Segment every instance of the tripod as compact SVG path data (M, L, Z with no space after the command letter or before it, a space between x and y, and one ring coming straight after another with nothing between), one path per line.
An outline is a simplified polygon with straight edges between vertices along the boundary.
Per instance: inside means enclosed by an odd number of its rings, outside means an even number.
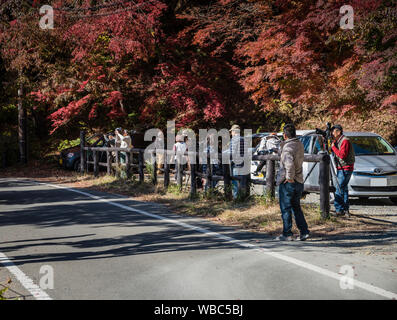
M303 135L302 137L315 133L324 137L324 139L322 142L318 140L321 146L322 143L323 150L328 154L330 154L331 163L330 167L331 175L331 181L333 187L333 180L335 179L338 189L339 193L341 190L338 180L337 181L336 166L335 161L333 153L329 150L328 146L328 142L330 139L331 134L330 133L330 129L329 132L318 129L315 130L317 131L311 131ZM317 161L311 168L304 180L304 184L310 175L314 169L317 164ZM329 126L330 128L330 123L327 123L327 127Z

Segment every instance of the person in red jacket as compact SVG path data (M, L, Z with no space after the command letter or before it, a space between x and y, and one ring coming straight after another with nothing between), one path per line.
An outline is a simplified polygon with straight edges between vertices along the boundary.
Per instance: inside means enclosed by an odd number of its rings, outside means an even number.
M354 169L355 155L353 145L347 137L343 135L343 129L341 125L334 125L331 130L334 140L331 147L332 152L334 153L337 170L337 176L338 184L336 188L334 203L336 214L337 216L344 215L349 215L349 205L348 184Z

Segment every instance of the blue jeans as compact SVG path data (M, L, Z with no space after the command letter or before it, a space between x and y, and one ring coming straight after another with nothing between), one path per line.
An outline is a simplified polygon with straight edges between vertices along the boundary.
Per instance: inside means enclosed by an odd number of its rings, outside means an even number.
M344 210L349 210L349 201L348 188L348 184L352 175L352 171L341 170L337 170L337 179L339 186L337 185L334 187L336 188L335 195L334 204L336 212L340 212Z
M238 193L239 181L231 179L232 187L232 194L234 199L236 199L238 195ZM233 176L237 176L238 172L239 171L235 168L232 168L232 174Z
M120 162L120 164L124 164L126 163L127 153L125 152L120 152L119 156ZM127 178L126 168L125 167L121 169L120 173L120 177L123 178Z
M232 194L234 199L237 199L239 195L239 192L241 192L240 196L244 197L248 195L249 190L248 189L248 181L244 175L241 175L241 168L236 167L232 167L232 175L240 178L242 180L234 180L233 178L231 182L232 186Z
M297 182L293 183L287 183L289 182L280 184L279 189L279 200L280 208L282 216L283 224L283 236L292 236L292 216L294 216L296 224L299 230L301 235L307 234L309 233L308 226L301 208L300 203L300 199L302 195L304 186L303 184Z
M120 162L121 163L126 163L126 161L127 153L125 152L120 152L119 156Z

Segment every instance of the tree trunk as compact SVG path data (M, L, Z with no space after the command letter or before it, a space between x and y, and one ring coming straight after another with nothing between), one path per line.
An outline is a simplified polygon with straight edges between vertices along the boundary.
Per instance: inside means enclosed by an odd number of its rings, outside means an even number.
M18 135L19 147L20 161L23 165L27 163L27 153L26 132L26 111L24 107L23 106L23 85L21 82L18 92Z

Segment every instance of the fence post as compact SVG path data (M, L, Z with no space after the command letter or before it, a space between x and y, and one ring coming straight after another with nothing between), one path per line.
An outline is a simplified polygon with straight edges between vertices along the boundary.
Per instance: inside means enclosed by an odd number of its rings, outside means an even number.
M152 159L155 161L152 161L152 167L153 165L152 172L152 179L151 179L153 184L156 185L157 183L157 157L156 150L153 150L152 153Z
M119 152L117 149L115 152L116 168L116 177L120 177L121 170L120 163L120 157Z
M247 175L242 175L238 185L239 187L239 193L242 195L244 199L248 198L250 195L250 174L245 174Z
M95 149L93 152L93 153L94 169L93 167L94 175L96 178L98 175L98 153Z
M167 156L165 156L164 159L164 188L168 188L170 180L170 165Z
M329 217L330 207L330 190L329 186L330 182L330 156L327 154L325 152L320 162L319 175L320 197L320 205L321 216L324 220Z
M193 199L196 197L196 164L191 163L190 166L190 180L191 178L190 198Z
M266 160L266 185L265 189L266 191L266 195L270 196L272 198L276 197L275 196L275 161L273 160Z
M144 163L143 151L140 150L138 155L139 171L139 183L143 183L144 181Z
M106 151L107 161L107 174L110 175L111 173L111 166L112 162L111 161L111 153L110 151Z
M132 161L131 156L132 153L129 151L127 151L126 153L125 151L126 165L125 169L126 177L128 180L131 176L130 172L131 170L131 165Z
M230 164L222 164L224 183L224 187L225 199L229 202L232 198L231 179L230 176Z
M83 175L85 171L85 149L84 151L85 143L85 131L80 131L80 173Z
M210 189L212 189L213 183L213 172L212 168L211 161L209 153L207 153L207 160L206 173L206 177L207 183Z

